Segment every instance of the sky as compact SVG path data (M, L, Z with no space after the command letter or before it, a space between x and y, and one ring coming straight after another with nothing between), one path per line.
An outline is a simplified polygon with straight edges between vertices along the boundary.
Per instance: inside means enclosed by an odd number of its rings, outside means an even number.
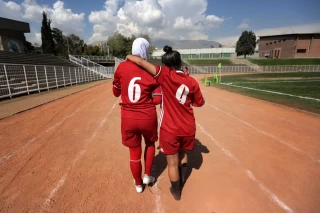
M217 41L225 45L234 45L243 30L252 30L257 36L288 33L305 33L320 32L320 0L270 0L266 1L248 0L157 0L85 0L15 0L11 1L5 0L0 0L0 16L30 23L31 33L26 34L27 40L33 43L41 43L41 36L40 32L43 10L52 21L52 27L57 27L66 34L74 33L84 39L86 43L93 44L97 42L106 41L108 37L117 31L127 36L136 35L146 33L154 40L163 39L188 40L210 40Z

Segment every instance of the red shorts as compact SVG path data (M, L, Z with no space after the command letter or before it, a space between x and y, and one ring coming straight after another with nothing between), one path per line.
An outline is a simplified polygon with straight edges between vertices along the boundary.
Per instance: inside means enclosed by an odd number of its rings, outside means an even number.
M141 145L142 136L143 136L146 144L155 143L158 139L157 129L158 123L157 124L157 119L158 118L145 120L131 119L122 118L121 120L121 124L122 142L125 146L130 147L135 147Z
M169 155L173 155L177 153L179 149L180 148L184 148L184 149L192 151L194 149L195 135L191 136L176 136L172 133L166 131L162 129L160 129L160 151L164 154Z

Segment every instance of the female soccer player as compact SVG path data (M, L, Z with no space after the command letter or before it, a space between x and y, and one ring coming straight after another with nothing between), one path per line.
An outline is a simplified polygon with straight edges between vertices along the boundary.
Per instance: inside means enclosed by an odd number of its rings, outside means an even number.
M197 81L180 70L182 63L180 53L176 51L173 51L171 47L165 45L164 49L165 53L162 57L162 62L165 66L155 66L138 57L130 55L127 56L127 60L131 61L142 67L148 72L154 76L157 81L161 86L162 94L162 99L160 117L160 151L166 155L168 166L168 173L171 184L170 191L176 200L180 200L181 196L181 188L185 181L187 167L186 167L188 159L185 150L193 151L196 130L195 119L192 106L200 107L204 105L204 100Z
M154 143L158 140L157 129L157 115L155 105L160 103L161 99L161 93L159 90L159 86L153 77L135 64L129 61L120 63L114 75L113 88L113 94L117 97L121 96L121 125L122 143L130 149L130 167L134 180L134 184L137 192L141 193L143 190L143 184L149 184L154 182L155 178L150 175L155 152L155 147ZM137 38L133 43L131 53L142 60L146 60L149 52L149 42L143 38ZM141 175L142 171L141 159L142 149L141 145L142 135L144 138L146 146L144 151L145 169L145 174L142 181Z

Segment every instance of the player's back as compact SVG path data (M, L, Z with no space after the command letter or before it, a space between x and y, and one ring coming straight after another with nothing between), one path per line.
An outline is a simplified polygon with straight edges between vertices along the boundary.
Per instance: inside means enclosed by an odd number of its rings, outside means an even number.
M197 81L180 70L171 70L164 65L158 73L157 79L161 86L163 98L162 108L160 120L162 128L167 131L178 134L182 136L186 136L194 134L195 130L195 120L193 110L191 105L196 106L201 106L205 103L203 98Z
M157 86L157 84L155 80L152 76L135 64L129 61L127 61L119 64L119 65L114 75L114 86L121 88L121 102L122 116L125 113L125 117L132 117L139 118L143 119L156 116L155 106L152 100L152 96L151 94ZM133 115L128 116L128 113ZM133 113L137 111L139 113ZM127 112L122 112L126 110Z

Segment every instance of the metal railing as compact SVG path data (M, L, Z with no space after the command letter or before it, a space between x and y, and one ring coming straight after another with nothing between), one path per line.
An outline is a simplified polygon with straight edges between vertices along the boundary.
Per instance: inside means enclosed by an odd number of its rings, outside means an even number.
M65 67L55 66L33 65L9 64L0 64L0 98L12 97L16 95L25 94L29 94L33 92L40 92L44 90L49 90L55 88L65 87L71 85L99 80L104 79L104 77L91 71L88 69L80 67Z
M78 65L88 69L97 74L101 75L106 78L112 78L113 76L114 71L114 67L105 67L90 60L81 56L77 56L69 55L69 60L74 63Z
M114 57L110 56L94 56L78 55L74 55L74 57L81 59L81 58L85 58L89 60L104 61L108 62L109 61L113 61L114 59Z
M278 66L222 66L221 71L222 74L231 73L253 73L274 72L320 72L320 65L280 65ZM221 72L217 66L190 66L190 70L189 68L191 74L209 74Z
M120 63L124 61L124 59L120 59L115 57L114 56L115 64L114 70L116 71L117 68Z

